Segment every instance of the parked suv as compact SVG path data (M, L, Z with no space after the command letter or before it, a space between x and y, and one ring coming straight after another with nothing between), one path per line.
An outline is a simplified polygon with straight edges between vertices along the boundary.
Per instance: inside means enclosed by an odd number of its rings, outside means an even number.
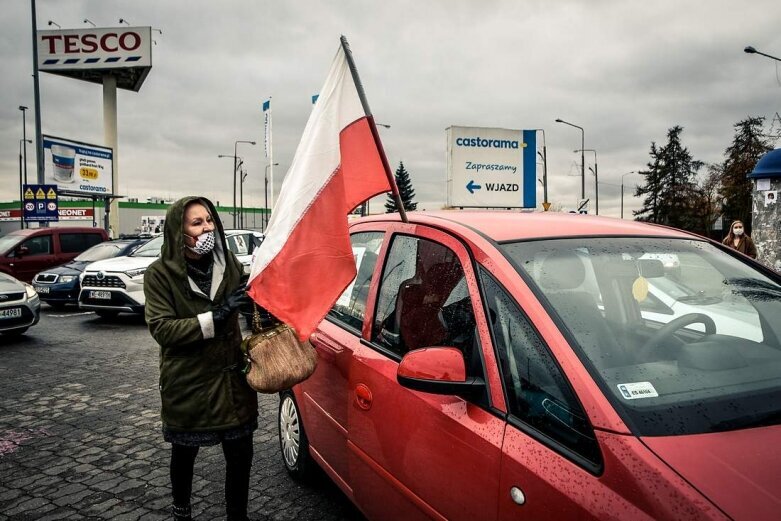
M19 230L11 232L0 239L0 272L11 275L24 282L30 283L36 274L49 268L63 264L75 258L78 254L99 243L106 241L109 237L105 230L98 228L76 227L49 227Z
M128 255L149 240L138 238L136 239L120 239L108 241L98 244L80 254L68 263L49 269L37 274L33 280L33 285L38 293L41 300L53 307L60 308L68 304L77 304L80 291L80 276L89 264L101 260Z
M81 291L79 295L79 306L84 309L94 310L100 317L112 317L121 312L142 314L144 310L145 298L143 290L144 274L149 265L159 256L164 239L162 235L151 240L129 255L95 262L86 267L81 279ZM249 273L253 250L261 243L263 235L249 230L225 230L227 246L237 257L243 265L245 275Z

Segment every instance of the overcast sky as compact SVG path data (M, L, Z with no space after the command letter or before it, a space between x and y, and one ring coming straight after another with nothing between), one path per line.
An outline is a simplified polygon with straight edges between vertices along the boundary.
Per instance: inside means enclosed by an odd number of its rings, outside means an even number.
M375 119L392 127L379 129L392 168L402 159L411 176L420 208L437 209L446 203L445 129L450 125L546 129L549 199L566 210L576 204L580 189L579 165L580 131L553 121L558 117L584 127L586 147L598 150L601 214L619 216L620 174L645 167L651 141L664 142L667 129L677 124L684 126L683 140L697 160L718 162L733 136L732 124L748 116L772 116L781 109L780 73L772 59L743 53L746 44L781 57L780 7L778 0L730 1L392 1L344 0L339 2L235 0L211 1L195 0L37 0L37 27L45 30L50 19L65 28L86 28L85 17L101 27L117 26L119 19L154 28L153 67L140 92L119 91L118 112L120 194L132 197L178 197L195 192L227 205L231 200L232 162L216 155L233 153L234 140L256 140L259 146L238 145L246 164L245 204L262 207L264 166L262 100L272 96L277 187L289 165L311 109L310 98L322 85L342 33L348 37ZM18 149L22 131L20 105L28 105L27 134L34 134L30 2L4 0L0 29L0 51L3 73L0 77L0 200L18 198ZM99 85L41 73L42 133L97 144L103 144L102 90ZM637 176L626 176L626 215L640 203L630 195ZM588 176L586 195L593 198L594 177ZM29 147L29 170L34 173L34 149Z

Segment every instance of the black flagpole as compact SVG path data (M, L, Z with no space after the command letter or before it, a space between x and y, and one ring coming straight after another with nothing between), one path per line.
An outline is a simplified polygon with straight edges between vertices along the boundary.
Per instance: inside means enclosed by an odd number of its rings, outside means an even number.
M391 170L372 114L350 50L346 37L343 35L339 38L355 85L364 111L367 117L373 137L381 158L385 172L391 187L392 194L399 212L402 222L409 223L394 176Z

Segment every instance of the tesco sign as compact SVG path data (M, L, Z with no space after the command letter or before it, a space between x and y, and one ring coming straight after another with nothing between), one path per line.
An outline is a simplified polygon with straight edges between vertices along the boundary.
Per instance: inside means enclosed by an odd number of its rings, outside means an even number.
M117 27L115 28L96 28L37 31L38 64L40 71L52 71L141 67L151 67L151 27Z

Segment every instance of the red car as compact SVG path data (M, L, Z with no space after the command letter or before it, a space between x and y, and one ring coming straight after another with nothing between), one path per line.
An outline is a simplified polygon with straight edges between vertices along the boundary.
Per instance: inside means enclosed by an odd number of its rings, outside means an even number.
M606 218L554 213L455 212L412 213L407 225L394 214L356 221L349 229L359 273L311 338L320 358L312 378L281 395L279 414L281 452L289 473L304 478L318 464L370 520L661 519L779 519L781 508L781 291L779 275L740 254L701 237L665 227ZM677 270L667 271L659 257L674 255L680 260ZM659 292L667 289L674 304L660 304ZM676 303L685 303L686 312L676 311Z

